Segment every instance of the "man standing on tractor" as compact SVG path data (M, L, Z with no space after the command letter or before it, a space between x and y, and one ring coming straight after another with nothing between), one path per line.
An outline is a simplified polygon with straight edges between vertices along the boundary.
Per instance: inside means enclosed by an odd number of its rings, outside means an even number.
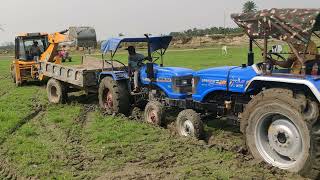
M142 62L146 59L144 55L142 54L136 53L136 50L134 46L129 46L130 47L126 48L126 51L127 49L129 54L128 59L129 75L134 74L134 92L139 92L139 70L142 64Z
M273 64L285 68L291 68L291 73L294 74L300 74L303 66L296 55L294 54L292 49L291 48L292 53L291 54L286 61L282 61L272 60ZM307 48L307 52L306 53L304 52L305 50L305 46L301 44L297 44L293 45L296 50L300 53L305 53L305 60L307 60L304 62L308 63L308 61L316 60L316 55L319 53L316 45L315 42L311 41L310 41ZM314 67L307 67L309 70L313 68ZM319 63L318 65L320 65Z
M33 57L40 56L41 55L41 51L39 47L38 46L38 41L33 41L33 44L30 49L30 55L33 60L35 58Z

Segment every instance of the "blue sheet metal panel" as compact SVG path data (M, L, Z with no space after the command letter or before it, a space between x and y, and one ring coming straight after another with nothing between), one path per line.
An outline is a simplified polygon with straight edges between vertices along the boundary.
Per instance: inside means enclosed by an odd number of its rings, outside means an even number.
M194 100L199 102L203 101L206 96L210 93L216 91L225 91L229 90L230 92L245 93L246 91L246 86L249 81L254 77L258 75L251 66L247 67L241 68L243 67L229 66L221 67L207 69L198 71L199 72L194 73L194 77L199 79L196 88L196 93L192 95Z

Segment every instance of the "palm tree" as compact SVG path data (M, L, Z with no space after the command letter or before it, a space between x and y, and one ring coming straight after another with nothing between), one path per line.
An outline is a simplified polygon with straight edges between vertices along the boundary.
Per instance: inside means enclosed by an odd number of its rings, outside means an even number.
M1 23L0 25L0 31L4 31L4 28L3 30Z
M257 11L257 6L255 2L253 1L248 1L244 3L243 6L243 13L253 12Z

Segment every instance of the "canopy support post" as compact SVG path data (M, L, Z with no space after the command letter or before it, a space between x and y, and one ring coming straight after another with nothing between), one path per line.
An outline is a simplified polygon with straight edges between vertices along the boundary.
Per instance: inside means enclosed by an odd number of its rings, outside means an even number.
M162 48L160 52L161 54L161 58L160 67L163 67L164 63L163 62L163 51Z
M264 41L263 56L264 64L263 69L263 73L266 73L269 67L267 67L267 58L268 48L268 44L267 31L266 33L267 28L264 28Z
M248 64L246 65L251 66L254 64L254 60L253 45L253 40L251 37L249 41L249 45L248 60Z

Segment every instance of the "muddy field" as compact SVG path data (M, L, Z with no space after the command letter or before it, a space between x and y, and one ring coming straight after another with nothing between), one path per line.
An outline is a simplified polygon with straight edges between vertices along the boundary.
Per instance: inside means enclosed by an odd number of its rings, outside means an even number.
M135 109L130 117L103 115L97 106L97 100L94 95L86 96L80 93L69 94L69 99L66 104L58 105L52 105L47 103L45 84L37 83L31 83L23 87L16 88L10 79L9 67L10 61L3 57L0 62L0 179L148 179L293 179L303 179L300 176L273 168L263 163L255 162L245 146L244 138L235 124L227 120L217 120L210 118L205 118L206 134L201 141L179 137L175 133L174 125L169 121L175 117L169 113L167 126L161 128L151 126L142 122L141 110ZM170 62L174 59L184 58L184 56L201 56L199 53L209 55L218 53L198 50L194 52L169 52L166 59ZM192 61L179 66L188 65L192 66ZM177 66L179 61L174 61Z

